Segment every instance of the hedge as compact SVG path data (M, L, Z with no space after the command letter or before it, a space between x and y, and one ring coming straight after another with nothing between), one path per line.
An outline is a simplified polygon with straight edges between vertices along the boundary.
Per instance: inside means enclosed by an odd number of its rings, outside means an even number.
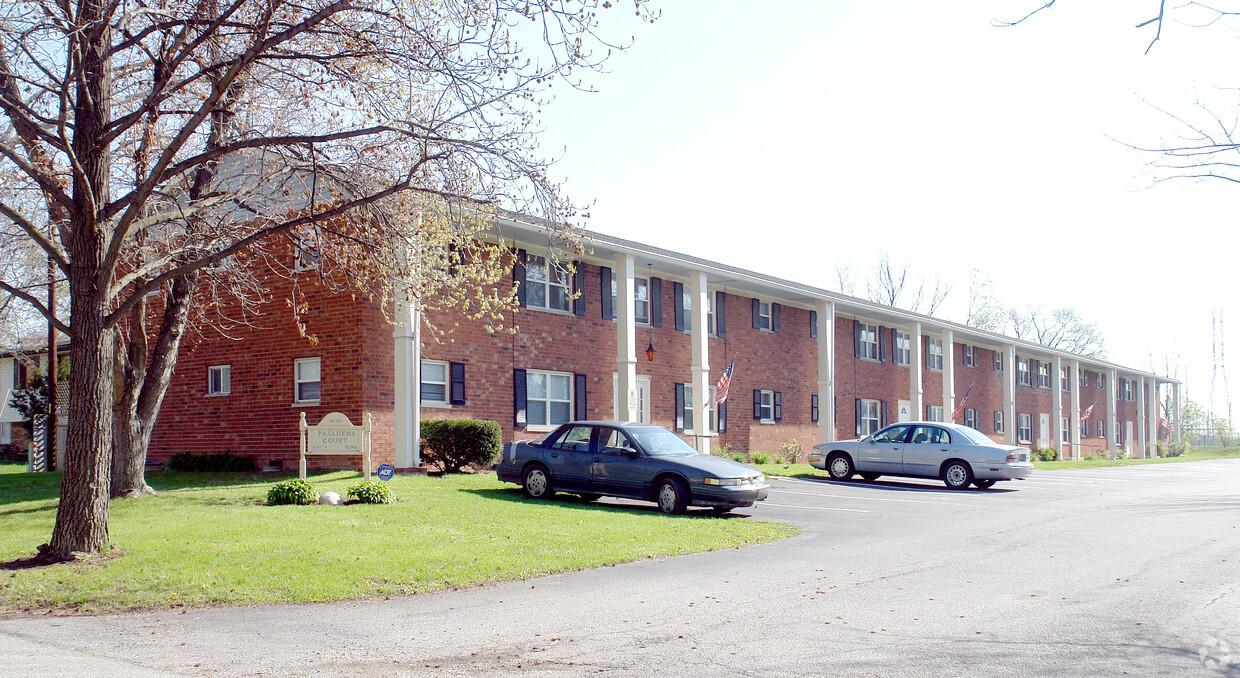
M466 419L437 419L421 421L421 432L423 461L436 465L446 473L460 472L465 466L486 467L493 463L502 450L502 429L497 421Z

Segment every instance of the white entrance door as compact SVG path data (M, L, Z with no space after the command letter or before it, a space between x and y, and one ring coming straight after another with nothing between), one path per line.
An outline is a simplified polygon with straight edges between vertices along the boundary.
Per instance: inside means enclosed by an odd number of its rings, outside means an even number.
M1133 434L1134 430L1133 426L1133 422L1130 420L1125 422L1125 450L1131 458L1133 455Z
M1039 417L1039 447L1044 449L1050 447L1050 415L1046 413L1041 413Z
M898 400L898 422L905 422L912 421L911 401L907 400Z
M649 424L651 420L651 404L650 400L651 380L648 375L637 375L635 394L630 394L636 398L637 423ZM617 375L613 372L613 390L614 416L618 419L622 419L626 416L619 411L622 402L617 391Z

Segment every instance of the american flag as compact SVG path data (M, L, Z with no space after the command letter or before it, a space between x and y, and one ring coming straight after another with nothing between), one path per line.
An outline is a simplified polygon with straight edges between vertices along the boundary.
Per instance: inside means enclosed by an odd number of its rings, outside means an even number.
M1083 419L1089 419L1090 416L1094 407L1094 404L1091 404L1082 414L1080 418Z
M959 404L955 409L952 414L951 420L953 421L963 412L965 404L975 384L971 384L962 398Z
M724 403L727 400L730 383L733 372L734 362L735 358L733 358L719 380L717 386L717 393L715 401L716 405Z

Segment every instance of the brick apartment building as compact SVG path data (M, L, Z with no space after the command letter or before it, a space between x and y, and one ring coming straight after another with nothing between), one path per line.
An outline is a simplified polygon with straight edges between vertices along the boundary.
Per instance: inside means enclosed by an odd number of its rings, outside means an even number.
M329 412L342 412L356 423L372 414L374 462L392 462L399 468L418 467L418 418L484 418L500 422L506 440L533 438L569 419L620 419L655 423L677 431L704 453L725 445L733 451L776 451L782 443L798 443L804 450L821 441L852 438L892 422L910 419L954 419L1007 443L1056 448L1068 459L1097 453L1143 455L1160 430L1156 404L1160 387L1170 386L1178 405L1179 383L1141 371L635 242L589 232L572 276L546 270L547 236L537 223L503 218L492 232L518 254L512 273L521 303L509 323L517 333L489 333L482 325L444 314L431 320L448 331L441 340L422 338L416 312L405 312L405 322L394 327L374 304L316 287L314 270L298 281L308 305L306 337L278 310L249 326L187 338L153 435L149 459L166 460L173 452L234 452L293 468L297 459L299 414L314 424ZM713 394L721 374L735 360L728 400L716 408ZM9 386L13 359L0 360L0 384ZM315 458L319 467L339 467L357 460ZM5 433L12 428L6 394Z

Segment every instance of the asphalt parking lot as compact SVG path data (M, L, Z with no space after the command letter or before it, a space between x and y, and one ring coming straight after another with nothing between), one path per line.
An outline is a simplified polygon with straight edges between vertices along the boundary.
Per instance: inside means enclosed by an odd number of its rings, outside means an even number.
M0 675L252 676L515 675L836 676L1191 676L1240 675L1240 460L1037 473L1031 480L998 484L993 490L950 492L937 482L881 479L874 483L774 478L769 500L728 519L785 520L803 529L799 537L761 546L646 561L443 594L337 604L206 610L99 617L0 619Z

